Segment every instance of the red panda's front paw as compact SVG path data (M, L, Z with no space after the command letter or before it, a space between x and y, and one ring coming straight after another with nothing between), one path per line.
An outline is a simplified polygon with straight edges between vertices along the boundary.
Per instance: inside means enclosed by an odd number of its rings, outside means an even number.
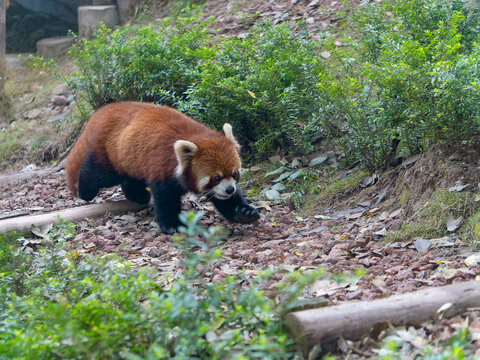
M164 234L171 235L175 234L176 231L177 233L177 229L175 227L160 225L160 229Z
M239 205L234 211L234 220L237 222L247 224L254 222L260 218L260 214L259 213L256 209L249 205Z

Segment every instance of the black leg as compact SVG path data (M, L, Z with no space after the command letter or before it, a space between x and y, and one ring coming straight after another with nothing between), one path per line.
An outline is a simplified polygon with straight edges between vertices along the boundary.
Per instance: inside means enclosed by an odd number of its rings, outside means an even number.
M164 180L150 184L150 188L152 193L157 221L160 227L162 232L169 234L173 234L181 223L178 216L181 209L181 197L186 193L178 181L174 180Z
M240 190L237 190L232 197L226 200L221 200L214 197L211 199L218 211L228 220L235 222L248 224L258 220L260 216L257 210L248 204L246 200L241 193Z
M114 186L120 184L123 178L123 177L116 172L110 167L98 161L93 152L88 152L82 165L79 172L78 187L78 194L80 198L87 201L91 201L97 194L100 189Z
M132 178L127 176L121 183L121 187L124 194L127 199L138 203L145 204L149 202L151 197L150 192L146 188L146 183L144 180Z

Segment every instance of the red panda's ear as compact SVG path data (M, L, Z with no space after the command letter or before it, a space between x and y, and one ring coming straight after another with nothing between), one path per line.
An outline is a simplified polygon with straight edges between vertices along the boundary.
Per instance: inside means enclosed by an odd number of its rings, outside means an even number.
M233 132L232 127L230 124L226 123L223 126L223 132L226 137L234 143L238 150L240 150L240 146L239 144L233 135Z
M198 149L198 147L193 143L189 141L183 140L177 140L174 144L174 149L176 157L178 162L177 171L177 175L181 175L185 169L190 163Z

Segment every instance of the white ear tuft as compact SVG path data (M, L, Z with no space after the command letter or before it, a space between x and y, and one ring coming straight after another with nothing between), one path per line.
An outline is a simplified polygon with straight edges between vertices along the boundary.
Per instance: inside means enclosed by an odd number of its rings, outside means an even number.
M226 123L223 126L223 131L226 137L234 143L238 150L239 148L240 150L240 146L237 141L233 135L233 132L232 127L230 124Z
M190 163L198 149L198 147L193 143L189 141L183 140L177 140L174 144L174 149L175 153L178 163L177 169L176 171L178 177L183 173L186 168Z

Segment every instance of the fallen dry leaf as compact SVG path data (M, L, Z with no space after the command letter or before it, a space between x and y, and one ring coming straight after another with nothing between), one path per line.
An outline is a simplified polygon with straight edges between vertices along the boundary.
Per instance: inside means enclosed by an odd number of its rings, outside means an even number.
M461 215L459 218L455 219L454 220L453 214L450 213L447 217L446 222L447 230L450 232L452 232L456 230L463 224L464 220L464 219Z

